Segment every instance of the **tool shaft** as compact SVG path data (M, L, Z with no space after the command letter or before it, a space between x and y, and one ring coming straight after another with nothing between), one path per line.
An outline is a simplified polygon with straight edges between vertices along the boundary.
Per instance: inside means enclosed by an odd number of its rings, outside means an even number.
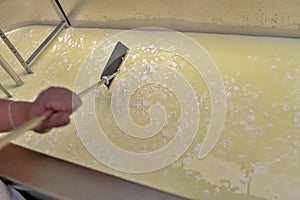
M116 77L116 76L119 72L118 70L117 72L111 75L102 77L102 79L100 81L85 89L79 93L77 94L81 97L83 97L98 87L105 83L110 81L112 79Z

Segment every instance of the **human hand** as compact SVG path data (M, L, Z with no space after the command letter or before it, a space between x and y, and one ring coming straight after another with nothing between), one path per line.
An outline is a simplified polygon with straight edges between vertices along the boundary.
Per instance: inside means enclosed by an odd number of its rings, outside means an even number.
M59 87L50 87L40 93L36 100L33 103L29 115L30 118L36 117L46 113L48 114L48 118L42 122L43 123L33 130L40 133L44 133L50 130L54 127L59 127L64 126L70 123L70 119L69 115L77 109L82 103L82 102L79 96L71 91L65 88Z

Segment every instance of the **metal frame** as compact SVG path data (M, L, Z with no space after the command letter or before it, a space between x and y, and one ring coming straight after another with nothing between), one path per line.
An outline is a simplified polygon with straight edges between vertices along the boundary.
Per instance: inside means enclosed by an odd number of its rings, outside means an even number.
M8 98L11 98L12 96L0 82L0 90L7 95Z
M12 43L11 42L2 30L0 28L0 35L3 41L4 41L7 46L18 60L20 63L24 68L28 74L33 73L23 58Z
M24 83L18 75L9 65L1 55L0 56L0 64L3 68L16 83L18 87L19 86L20 86L24 84Z
M51 42L60 32L67 24L67 22L65 21L61 21L49 35L39 46L32 54L28 59L26 62L20 54L12 43L1 29L0 30L0 35L3 40L8 47L12 52L17 59L18 59L20 63L24 68L28 74L29 74L33 73L31 69L29 67L40 54Z
M53 0L52 3L53 7L55 10L60 19L62 20L54 29L49 35L39 46L25 62L25 60L13 44L6 35L2 29L0 29L0 36L4 42L23 67L27 73L28 74L32 74L33 72L30 67L41 53L62 30L63 28L67 26L71 26L71 25L63 9L58 0ZM13 69L5 60L0 54L0 64L3 68L14 81L16 82L17 86L20 86L24 84L24 83L21 79ZM7 96L8 97L12 97L12 95L7 91L3 85L0 85L0 90L2 90Z
M55 27L55 28L49 35L41 44L33 53L27 60L26 63L29 67L32 64L41 53L51 42L60 32L64 27L66 24L66 22L65 21L61 21L59 25Z

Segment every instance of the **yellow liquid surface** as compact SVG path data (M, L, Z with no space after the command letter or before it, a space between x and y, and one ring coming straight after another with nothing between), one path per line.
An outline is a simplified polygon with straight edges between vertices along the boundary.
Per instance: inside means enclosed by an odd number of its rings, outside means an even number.
M17 139L15 143L42 153L152 187L188 198L198 199L298 199L300 194L299 173L300 159L299 152L300 142L300 39L293 39L186 33L187 36L200 45L202 59L194 64L190 62L195 52L179 51L179 46L174 39L174 47L164 48L157 48L148 37L150 30L131 37L119 30L93 29L74 29L70 28L62 31L46 50L41 54L32 66L33 75L27 75L2 42L0 52L26 83L18 88L3 70L0 74L2 83L12 94L16 100L33 100L41 90L53 85L66 87L78 92L97 81L94 76L99 78L102 69L99 64L105 64L111 52L114 42L121 39L125 34L130 51L118 76L109 90L101 86L91 96L85 97L84 104L94 104L93 114L84 109L76 111L74 119L82 118L86 120L74 120L69 126L53 130L49 134L41 135L29 132L24 136ZM183 129L188 130L187 134L192 140L186 143L179 143L170 150L175 152L182 147L182 151L175 153L179 157L169 161L163 157L156 157L163 161L147 161L148 170L144 168L142 162L137 159L128 164L125 160L114 167L110 166L120 155L111 148L101 149L105 145L99 136L101 134L118 148L136 155L145 155L150 152L155 152L170 145ZM210 80L221 78L224 89L226 112L225 120L216 143L207 134L210 122L220 111L212 112L214 102L211 98L212 92L209 88L216 83L205 80L210 71L201 71L201 67L216 66L221 76L215 76ZM53 27L43 27L35 26L19 29L7 34L10 39L21 53L26 59L51 31ZM206 137L214 144L208 155L198 157ZM121 125L123 102L128 103L125 117L126 123ZM131 94L130 89L136 82L141 83ZM132 44L136 41L147 39L146 44ZM98 122L97 126L91 125L92 116ZM196 123L196 128L190 131L186 128ZM130 99L121 102L129 92ZM151 130L161 126L152 136ZM188 118L185 125L181 122L184 117ZM152 128L140 128L152 125ZM102 155L111 155L103 159ZM186 50L193 47L187 45ZM160 44L164 46L164 39Z

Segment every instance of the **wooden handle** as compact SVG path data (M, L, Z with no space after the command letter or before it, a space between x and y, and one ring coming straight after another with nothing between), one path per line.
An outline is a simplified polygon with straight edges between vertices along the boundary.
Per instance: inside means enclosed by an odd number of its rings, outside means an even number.
M27 131L32 129L38 126L44 120L48 117L48 113L47 113L40 116L33 118L25 123L24 123L16 128L13 132L5 134L2 138L1 136L0 145L0 149L1 149L6 146L6 145L10 143L10 141L14 140L15 139L26 132Z

